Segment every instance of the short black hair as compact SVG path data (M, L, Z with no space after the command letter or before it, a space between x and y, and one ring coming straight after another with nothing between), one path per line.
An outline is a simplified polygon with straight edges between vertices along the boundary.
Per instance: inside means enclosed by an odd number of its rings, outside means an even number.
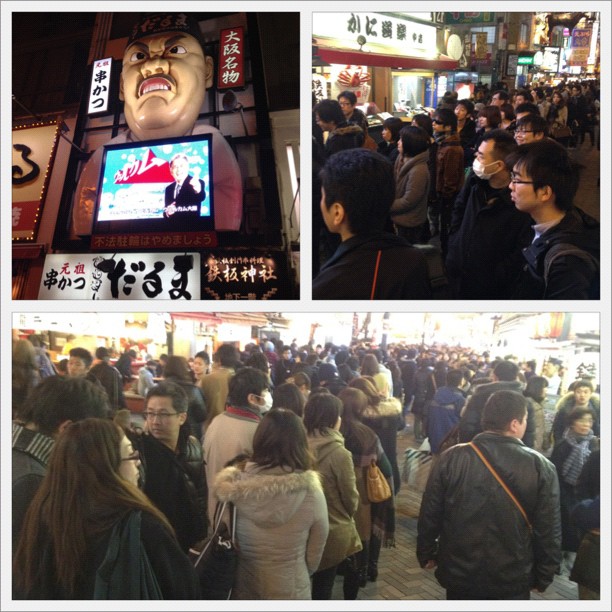
M412 125L415 125L424 129L428 134L431 138L433 135L433 130L432 119L428 114L420 113L412 116Z
M339 416L341 416L343 409L342 401L337 397L330 393L318 393L311 394L304 408L304 425L308 434L314 434L319 431L322 431L328 428L333 428L336 424Z
M502 118L500 108L494 105L489 105L482 108L478 113L478 117L486 117L488 125L492 130L498 128L501 123Z
M353 92L349 90L344 90L337 95L337 100L338 100L342 97L346 98L353 106L357 103L357 98L354 92Z
M464 99L458 100L456 106L460 105L464 107L469 115L471 115L474 111L474 103L469 100L468 98Z
M321 184L325 192L324 204L329 209L336 201L342 205L346 214L350 231L355 234L362 235L382 230L395 196L394 167L384 156L366 149L349 149L331 155L320 173Z
M323 99L314 108L314 112L318 115L321 120L339 125L346 120L341 107L337 100Z
M210 364L211 361L210 356L207 351L202 350L202 351L197 352L194 357L195 360L195 358L199 358L201 359L206 363Z
M148 390L145 401L145 409L146 411L149 399L153 397L168 397L171 399L174 410L178 413L183 413L188 411L188 398L186 393L179 384L169 381L162 381L155 385Z
M107 360L110 358L110 353L107 347L101 346L96 349L95 354L96 359Z
M507 103L500 105L500 112L502 112L505 119L511 121L513 121L516 117L514 108L511 104Z
M498 363L494 368L493 372L497 379L501 381L514 381L516 380L520 370L517 364L511 361L503 360Z
M521 89L522 90L517 90L514 95L516 99L516 96L521 96L527 100L531 100L532 99L530 94L527 90Z
M218 348L214 355L214 360L219 363L224 367L231 368L235 367L239 359L238 351L234 345L229 343L225 343L218 347Z
M493 98L496 94L500 100L504 100L506 101L510 99L509 93L504 90L501 89L497 90L492 93Z
M539 109L534 103L530 102L526 102L518 105L515 109L515 114L517 115L520 113L539 114Z
M511 133L504 129L493 129L483 135L482 141L485 142L490 140L494 140L494 147L492 154L496 161L500 160L505 161L507 167L510 168L505 160L509 156L517 150L518 146Z
M270 387L270 383L266 374L260 370L252 367L245 366L239 369L234 376L231 377L228 384L228 402L237 407L243 407L248 405L248 395L251 394L259 395Z
M572 209L574 198L578 188L581 166L570 158L568 152L562 145L551 139L545 139L521 145L506 159L506 164L511 170L514 166L525 172L532 182L534 191L549 185L555 195L555 207L563 212Z
M398 117L389 117L383 121L383 128L388 129L391 133L391 138L393 142L397 142L399 139L399 133L405 123Z
M548 129L548 124L546 120L539 114L529 114L524 116L517 120L516 125L517 130L524 127L530 129L535 133L542 133L547 137Z
M418 126L414 126L410 125L402 128L400 132L400 137L402 144L403 157L413 157L428 150L430 143L430 138L424 129ZM455 118L455 125L456 123L456 117L452 116Z
M434 119L436 119L445 126L451 126L452 133L457 130L457 118L454 111L444 108L435 110Z
M493 393L487 400L484 407L481 423L483 430L487 430L501 432L507 431L510 424L514 419L522 422L527 412L527 399L519 392L507 390L501 390Z
M459 386L464 378L464 371L456 369L450 369L446 374L446 384L450 387L459 387Z
M51 437L63 422L70 421L74 422L83 419L92 417L101 418L110 418L111 409L107 393L102 386L94 383L82 377L66 377L52 376L44 379L32 390L28 397L21 416L26 420L36 424L40 433Z
M74 347L69 352L69 356L80 359L83 361L87 368L91 366L93 359L92 354L87 349L80 347Z

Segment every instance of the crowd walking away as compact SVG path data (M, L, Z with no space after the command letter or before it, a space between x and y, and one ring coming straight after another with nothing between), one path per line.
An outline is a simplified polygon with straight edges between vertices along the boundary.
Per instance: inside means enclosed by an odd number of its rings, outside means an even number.
M360 599L364 589L380 580L380 561L408 537L397 515L397 496L403 488L398 461L398 440L410 433L419 452L431 455L431 466L416 524L416 558L424 573L433 571L448 599L524 599L546 591L559 573L578 583L580 598L599 598L600 403L597 382L584 371L574 377L557 357L520 361L511 355L496 356L460 346L391 343L383 349L359 340L343 346L263 340L240 351L231 343L220 344L212 357L201 351L191 360L167 354L162 372L144 392L142 413L132 413L116 404L117 395L96 376L113 381L105 351L97 350L98 365L84 347L72 346L67 376L40 371L30 340L15 341L12 440L12 578L14 599L206 599L218 592L212 576L195 567L192 552L204 550L213 532L231 547L235 564L228 588L232 600L331 600L339 591L345 600ZM369 472L375 465L388 493L378 498L368 491ZM153 371L160 364L151 358L143 368Z
M312 298L316 300L425 300L429 299L518 300L570 299L598 300L600 296L599 142L595 143L599 112L599 89L597 81L574 82L549 87L541 84L512 92L500 84L500 89L476 88L473 99L458 99L458 92L446 92L435 109L408 117L386 117L377 147L370 146L373 131L354 102L342 93L337 100L322 99L313 106L313 254Z

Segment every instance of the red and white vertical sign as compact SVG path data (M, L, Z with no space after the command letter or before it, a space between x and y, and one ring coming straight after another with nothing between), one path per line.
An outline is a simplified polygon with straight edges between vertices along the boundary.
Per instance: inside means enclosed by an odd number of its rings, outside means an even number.
M233 27L221 30L220 35L218 82L218 90L240 87L243 87L245 83L244 66L244 27L240 26Z

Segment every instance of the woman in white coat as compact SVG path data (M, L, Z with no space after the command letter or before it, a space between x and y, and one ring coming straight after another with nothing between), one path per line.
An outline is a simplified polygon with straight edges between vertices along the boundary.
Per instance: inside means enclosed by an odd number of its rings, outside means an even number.
M232 599L311 599L310 577L318 568L329 530L327 508L319 474L312 469L313 459L308 449L305 429L299 417L289 410L278 408L268 412L258 426L253 441L253 454L243 471L236 467L225 468L216 476L215 489L218 500L232 502L236 510L236 535L239 551L237 572L232 594Z

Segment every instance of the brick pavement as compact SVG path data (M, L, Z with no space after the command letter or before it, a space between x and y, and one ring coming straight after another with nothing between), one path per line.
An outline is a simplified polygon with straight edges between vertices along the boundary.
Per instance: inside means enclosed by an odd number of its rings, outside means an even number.
M416 544L417 520L424 483L424 479L419 479L419 490L411 489L403 482L396 501L396 547L392 549L382 549L379 561L379 575L376 582L368 582L367 586L359 591L358 600L445 600L445 591L438 583L432 571L427 571L420 568L416 558ZM577 584L568 580L567 576L556 576L551 586L542 594L532 594L532 600L578 600ZM411 433L407 435L398 434L398 463L401 469L405 449L410 448L418 448ZM342 577L336 577L332 599L343 600L342 587Z

